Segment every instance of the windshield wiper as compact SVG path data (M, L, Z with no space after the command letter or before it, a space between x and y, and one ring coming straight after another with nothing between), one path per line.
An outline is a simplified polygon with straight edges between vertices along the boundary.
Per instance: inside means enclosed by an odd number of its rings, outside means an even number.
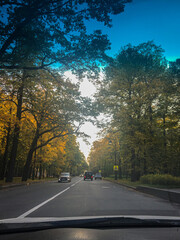
M180 217L158 216L123 216L107 216L75 217L53 218L19 218L0 220L0 233L11 233L42 230L48 229L59 228L94 228L98 229L121 228L129 228L136 227L134 228L151 227L180 227Z

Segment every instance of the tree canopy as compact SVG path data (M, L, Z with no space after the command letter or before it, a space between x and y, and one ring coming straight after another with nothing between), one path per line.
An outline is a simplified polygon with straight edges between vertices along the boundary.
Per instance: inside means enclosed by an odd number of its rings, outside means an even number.
M116 151L119 157L119 165L122 170L122 175L130 177L132 181L136 181L143 175L150 173L168 173L176 176L180 174L179 162L179 148L178 144L179 140L179 78L176 71L171 68L169 68L163 55L163 49L152 42L147 42L136 46L128 45L122 48L120 52L105 69L105 77L99 88L99 92L97 95L97 100L99 103L99 109L109 115L110 121L106 127L106 133L110 133L114 135L118 133L117 142L119 146Z
M53 175L57 175L65 168L71 172L80 173L85 167L85 158L79 149L75 135L84 135L79 130L79 126L94 115L92 104L88 99L81 97L78 87L68 80L64 80L57 71L56 74L56 78L52 78L51 74L42 70L34 71L34 72L27 70L23 72L15 70L15 72L9 71L5 71L1 84L0 99L0 108L1 114L0 123L1 159L0 157L1 175L2 180L6 176L7 181L12 181L14 174L22 176L22 180L26 181L30 175L36 176L38 172L46 171L51 176L49 166L54 166L53 171ZM70 151L71 153L70 157L66 157ZM20 90L23 86L23 94ZM74 170L72 166L78 169ZM69 140L73 137L73 141ZM69 143L69 149L67 145ZM73 160L73 166L71 163Z
M101 30L95 30L91 34L87 30L87 22L94 20L100 22L111 28L111 15L123 12L126 4L132 0L115 0L111 1L107 0L102 1L72 0L7 0L2 0L0 4L1 9L0 14L0 68L9 69L36 69L43 68L54 65L63 69L81 72L94 69L99 60L101 63L106 57L105 51L111 47L107 36L102 34Z
M108 59L105 52L111 47L107 35L103 35L101 31L97 29L90 31L86 28L90 21L95 21L99 22L111 28L111 16L123 12L126 3L131 2L130 0L98 1L76 0L2 0L0 3L0 62L1 78L2 82L1 87L1 101L7 108L3 107L1 129L4 135L2 138L2 166L1 179L6 175L6 182L12 181L21 146L21 136L23 139L24 129L27 134L27 129L22 127L29 123L32 128L31 136L27 142L26 149L29 149L23 171L23 180L27 180L31 171L33 158L42 147L49 146L54 139L63 137L68 134L77 134L80 125L85 121L90 120L91 116L96 114L90 99L81 98L78 87L62 79L61 73L67 70L71 71L81 77L85 73L97 73L99 70L98 65ZM83 159L81 154L76 155ZM3 119L7 119L6 125Z

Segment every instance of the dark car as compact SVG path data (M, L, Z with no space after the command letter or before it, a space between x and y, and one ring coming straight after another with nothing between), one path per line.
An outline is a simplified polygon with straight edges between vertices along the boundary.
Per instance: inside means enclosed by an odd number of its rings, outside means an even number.
M96 173L95 176L95 180L98 179L102 180L102 176L101 173Z
M71 177L69 172L65 172L61 173L60 178L59 176L58 182L71 182Z
M90 179L89 180L93 181L93 173L91 172L85 172L84 176L84 180Z

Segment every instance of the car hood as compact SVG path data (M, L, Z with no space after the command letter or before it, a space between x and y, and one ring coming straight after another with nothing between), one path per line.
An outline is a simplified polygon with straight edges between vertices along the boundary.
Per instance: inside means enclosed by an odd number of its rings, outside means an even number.
M45 218L16 218L6 219L0 220L0 233L10 233L41 230L47 229L58 228L95 228L97 229L130 227L180 227L180 217L168 216L144 216L136 215L130 216L118 215L116 216L98 216L76 217L67 217L53 218L49 217Z

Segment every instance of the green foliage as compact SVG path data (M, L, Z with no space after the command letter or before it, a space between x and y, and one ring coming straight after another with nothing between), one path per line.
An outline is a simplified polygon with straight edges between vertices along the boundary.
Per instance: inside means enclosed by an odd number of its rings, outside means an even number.
M88 22L92 19L103 23L110 28L111 24L111 15L123 12L126 3L131 2L131 0L120 0L88 1L82 0L72 1L30 0L1 0L0 5L0 64L2 85L0 90L5 93L5 97L2 101L14 103L15 111L9 114L10 118L4 114L3 118L9 120L0 129L4 135L0 140L2 141L0 152L2 156L0 165L4 167L0 174L2 179L6 175L6 181L11 182L13 177L13 173L16 167L19 176L19 163L21 167L20 174L22 173L22 166L25 161L23 180L26 181L31 174L32 169L40 171L40 176L46 166L42 162L43 151L36 153L41 156L37 166L35 150L39 151L48 146L52 140L63 137L70 134L83 134L78 131L80 125L89 120L91 116L96 114L93 105L89 99L81 97L78 87L73 84L69 81L64 81L59 73L69 70L81 77L88 72L95 77L99 70L99 63L103 64L107 59L105 52L110 48L110 44L107 35L103 35L101 31L95 29L93 33L88 33L86 27ZM66 157L70 163L71 172L75 163L81 160L82 166L86 166L84 158L74 142L72 147L74 155L71 154L69 149ZM55 161L53 167L62 169ZM76 174L80 171L76 165ZM16 121L10 121L14 117ZM7 111L11 111L11 106ZM28 130L28 121L30 125Z
M0 96L0 110L1 114L0 119L0 145L0 151L1 155L0 162L1 169L0 176L3 180L6 171L10 173L11 178L8 182L12 181L12 176L21 176L23 173L23 180L26 181L28 177L38 175L34 172L41 172L41 173L45 172L49 175L58 175L64 168L74 174L80 174L87 166L84 156L80 151L76 139L75 135L80 135L84 137L83 133L79 131L79 125L88 120L93 118L94 112L91 100L80 96L79 90L79 86L72 83L68 80L63 79L57 71L53 71L53 75L47 71L43 70L32 71L27 70L23 73L20 71L6 71L2 76ZM16 128L18 127L18 135L16 138L17 145L13 148L16 150L16 156L13 154L14 159L10 162L11 158L11 154L14 144L13 136ZM20 98L19 89L23 86L23 90ZM13 162L14 166L11 172L12 166L11 162ZM19 99L21 99L21 105L19 105ZM21 115L17 118L17 112ZM23 81L23 76L25 76Z
M65 150L65 156L64 154L65 160L65 164L63 168L63 171L68 171L73 175L80 175L84 170L88 168L87 161L86 163L85 157L82 152L81 152L79 148L79 143L78 145L77 140L75 136L76 135L69 135L66 143Z
M171 186L175 186L179 187L180 185L180 177L175 177L171 175L167 174L150 174L142 176L141 175L140 182L144 184L158 185Z
M108 137L94 142L89 155L88 158L89 165L89 169L95 173L100 171L101 169L102 176L105 177L106 177L112 174L113 173L114 157L114 150L113 146L109 144L109 135Z
M163 49L159 46L157 46L151 41L136 46L128 45L122 48L120 52L105 69L105 76L99 87L99 92L97 95L97 100L102 111L110 117L111 121L106 124L105 131L110 132L114 134L119 133L118 139L119 147L116 151L120 155L122 171L122 176L131 177L131 181L137 181L142 175L150 173L158 173L163 174L168 173L179 177L180 173L179 154L180 156L179 139L180 135L179 126L179 108L180 102L178 86L179 80L176 74L167 67L163 54Z
M88 1L83 0L73 1L30 0L25 0L11 1L3 0L0 4L1 7L0 12L0 63L1 68L18 69L40 69L55 64L64 69L70 69L74 71L78 70L80 75L83 71L94 70L97 65L96 59L102 63L106 56L105 51L111 47L107 36L102 34L101 30L97 30L90 34L87 33L86 26L86 20L90 21L92 19L103 23L110 28L111 24L111 14L118 14L124 11L125 4L132 1L130 0L120 0Z

